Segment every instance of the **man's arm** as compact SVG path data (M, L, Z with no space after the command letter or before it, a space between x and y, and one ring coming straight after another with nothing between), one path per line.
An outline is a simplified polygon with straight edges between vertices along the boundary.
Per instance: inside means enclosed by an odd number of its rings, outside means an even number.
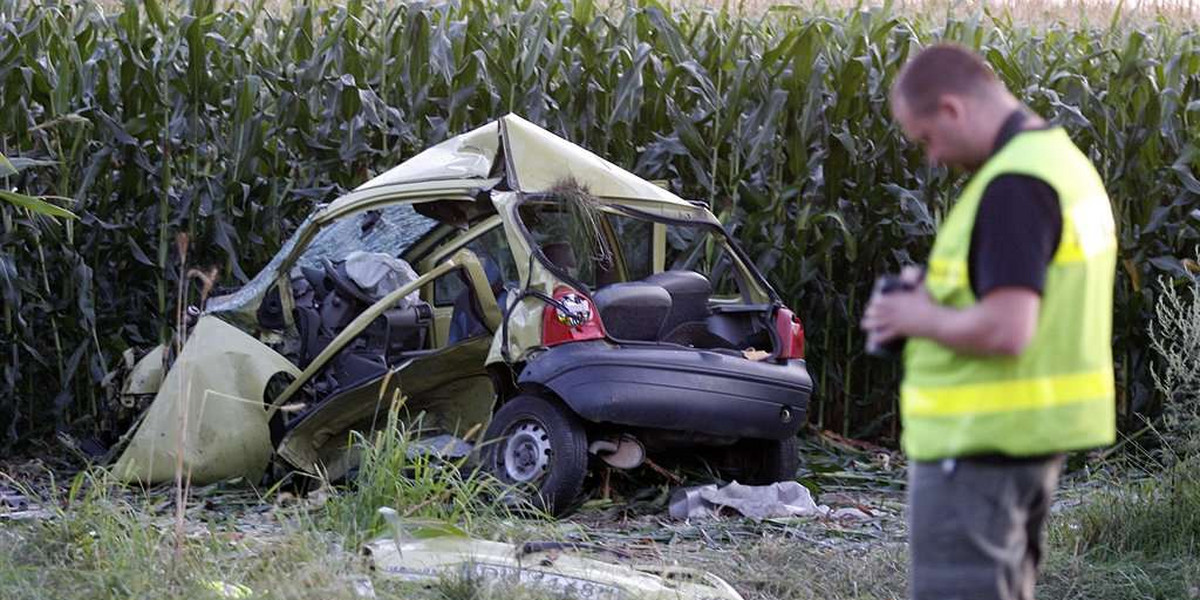
M914 292L886 295L868 307L863 326L874 340L884 341L898 335L930 338L942 345L962 353L982 355L1018 355L1029 345L1035 332L1046 273L1061 236L1062 222L1057 193L1044 181L1024 175L1002 175L990 182L980 202L973 230L969 272L972 291L980 301L962 310L936 305L921 286ZM906 270L905 277L915 283L919 280L918 269Z
M992 290L977 303L965 309L955 309L935 304L922 286L911 292L899 292L881 296L869 305L861 325L876 340L882 343L899 336L928 338L942 345L960 352L980 355L1013 356L1020 354L1032 340L1036 328L1041 298L1035 291L1022 287L999 287Z

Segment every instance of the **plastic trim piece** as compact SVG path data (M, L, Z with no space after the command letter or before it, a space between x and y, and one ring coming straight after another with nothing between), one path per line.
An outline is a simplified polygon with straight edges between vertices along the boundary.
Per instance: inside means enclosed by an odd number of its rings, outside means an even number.
M666 346L619 346L604 342L580 342L551 348L529 361L519 378L519 383L545 386L563 399L581 418L593 422L750 438L781 439L796 434L803 424L813 386L804 360L753 361L736 354ZM791 419L780 418L785 407L791 412Z

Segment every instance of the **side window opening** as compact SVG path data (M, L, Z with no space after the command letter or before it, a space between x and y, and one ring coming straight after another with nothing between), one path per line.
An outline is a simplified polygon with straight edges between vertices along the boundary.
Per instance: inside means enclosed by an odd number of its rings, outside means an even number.
M442 316L441 334L445 343L449 345L487 333L489 329L484 325L480 299L471 286L466 271L459 269L433 280L431 301ZM460 247L473 253L482 266L491 293L499 307L504 307L509 291L519 287L519 274L503 225L498 223Z
M498 225L467 243L464 247L473 252L482 264L494 291L497 295L504 289L517 287L519 277L517 267L508 243L503 226ZM433 298L435 305L441 307L451 306L460 295L466 291L467 287L462 277L449 276L435 279Z
M553 266L584 286L594 289L619 281L619 248L613 228L607 220L608 212L590 206L580 207L582 203L533 201L523 204L519 209L520 218L532 237L533 242Z
M625 281L634 281L643 279L653 274L653 221L613 213L607 215L611 227L620 249L619 255L625 271Z
M666 263L667 270L686 270L699 272L707 276L712 284L714 297L737 297L741 295L740 283L730 255L730 251L723 240L701 227L669 224L667 228Z
M644 280L654 274L654 220L610 210L603 211L603 222L596 225L575 223L576 216L569 210L547 203L534 203L522 207L521 216L536 243L549 261L592 290L597 290L614 283ZM712 281L714 297L736 298L741 296L742 284L735 261L723 237L705 225L666 223L665 271L695 271Z
M757 276L746 266L726 233L714 224L660 218L620 206L573 205L569 197L552 202L535 199L519 205L518 213L532 240L550 264L590 293L608 335L620 341L663 342L687 347L738 351L750 348L770 351L772 347L770 308L753 304Z

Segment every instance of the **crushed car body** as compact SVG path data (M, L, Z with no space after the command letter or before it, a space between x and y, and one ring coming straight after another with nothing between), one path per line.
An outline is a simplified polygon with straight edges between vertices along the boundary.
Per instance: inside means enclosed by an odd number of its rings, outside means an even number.
M402 398L405 415L442 434L482 439L480 464L508 483L529 485L546 508L562 513L578 498L591 459L630 469L649 453L680 447L703 448L748 484L793 478L797 467L795 437L805 418L812 385L804 359L804 328L705 205L686 201L512 114L430 148L313 212L258 275L236 292L209 299L190 324L181 348L157 347L129 370L119 396L124 407L153 401L113 451L115 473L131 482L170 480L180 464L197 484L240 476L256 482L275 466L336 479L354 468L350 431L367 432L382 424L393 399Z
M456 578L477 582L485 586L503 586L533 588L556 597L608 600L657 599L668 600L742 600L741 596L724 580L710 573L687 568L614 563L578 555L592 548L585 544L551 542L531 542L518 546L505 543L447 536L397 542L386 538L369 543L365 549L377 573L385 577L406 581L431 583Z

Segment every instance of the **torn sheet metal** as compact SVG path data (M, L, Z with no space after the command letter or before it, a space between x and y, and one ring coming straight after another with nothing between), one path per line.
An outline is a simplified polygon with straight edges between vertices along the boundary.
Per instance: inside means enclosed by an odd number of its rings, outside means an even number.
M376 540L365 548L378 574L412 582L435 581L449 577L461 577L496 586L516 586L543 589L557 597L568 597L586 600L742 600L741 596L724 580L707 572L681 568L619 564L576 555L574 544L528 543L522 546L460 537L445 536L426 539L401 541L391 538Z
M497 329L485 363L489 364L526 360L528 351L542 348L542 328L545 303L531 296L516 301L517 294L509 294L504 308L506 325ZM537 260L530 260L532 250L522 232L517 207L520 201L519 195L509 192L493 193L493 204L502 216L506 233L516 264L520 280L524 288L549 295L564 282Z
M408 183L439 180L475 179L484 180L494 172L494 163L500 147L504 147L509 184L513 190L529 193L544 192L566 177L571 177L600 197L640 200L662 208L675 207L689 215L696 212L691 204L674 194L619 167L589 151L548 131L514 114L508 114L493 122L447 140L430 148L363 184L356 191Z
M642 199L688 207L689 203L674 194L639 177L580 147L513 114L500 118L500 130L506 152L508 175L513 188L529 193L544 192L554 187L565 177L571 177L583 185L593 194L601 197Z
M420 421L422 425L461 437L484 426L491 415L495 394L491 381L483 367L483 360L490 342L486 337L479 337L406 362L388 377L379 379L326 400L287 432L277 448L278 455L292 465L315 472L317 465L321 465L327 477L337 479L343 472L341 467L332 463L333 459L353 449L351 430L368 431L376 424L385 422L391 399L401 394L406 398L399 420L409 423Z
M722 509L730 508L757 522L768 518L827 515L830 511L829 507L817 505L808 489L795 481L778 482L770 485L752 486L739 484L735 481L723 487L712 484L675 490L671 496L669 509L670 517L678 519L709 518L719 515Z
M362 190L411 182L441 179L476 178L483 179L488 177L499 146L499 127L497 122L491 122L473 130L446 140L421 152L409 159L359 186L358 190Z
M149 483L173 480L180 451L185 473L190 473L192 483L202 484L241 476L256 482L265 470L272 452L267 415L263 402L264 386L279 371L298 376L300 371L282 356L239 329L213 316L205 315L197 323L128 446L113 467L114 474L122 480Z
M122 401L132 403L137 396L156 394L160 388L165 375L166 345L159 345L154 348L132 366L124 387L121 391Z

